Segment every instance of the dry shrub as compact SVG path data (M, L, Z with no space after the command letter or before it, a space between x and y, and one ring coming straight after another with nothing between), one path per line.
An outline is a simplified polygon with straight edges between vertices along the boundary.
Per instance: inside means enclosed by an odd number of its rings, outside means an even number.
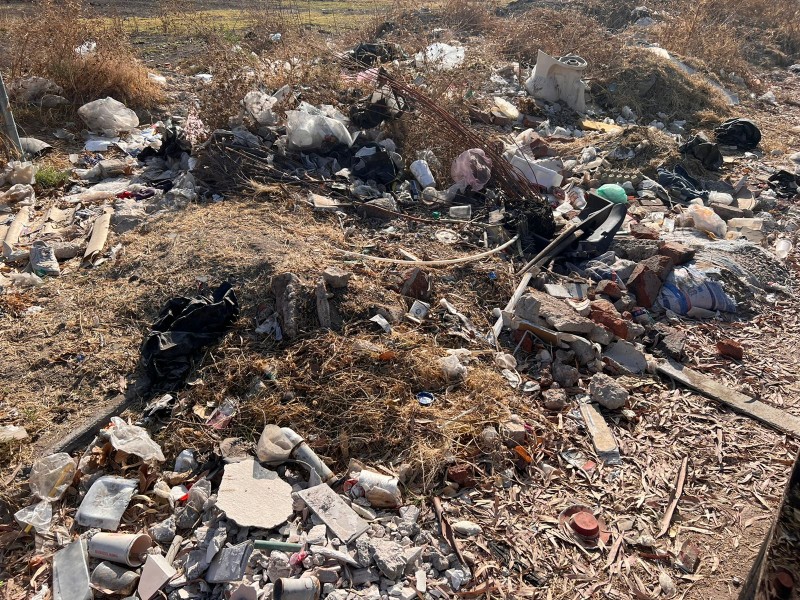
M736 2L725 2L721 0L682 0L666 3L664 7L668 16L667 20L656 29L658 41L665 47L676 52L701 59L716 70L723 69L746 73L746 61L759 66L770 64L786 65L796 61L800 48L800 4L795 0L740 0Z
M81 0L41 0L30 14L24 18L11 42L12 77L39 76L50 78L63 88L66 96L78 104L110 96L131 106L147 108L155 105L163 98L160 87L149 79L147 69L137 60L120 20L101 20L94 17ZM94 53L80 55L74 50L88 41L97 43Z
M494 12L500 4L494 0L445 0L438 12L441 16L441 23L456 32L475 35L486 33L494 29L497 19Z
M588 74L594 77L604 77L620 67L620 52L623 46L623 41L609 32L595 19L573 10L533 9L517 15L512 19L499 21L495 35L500 53L508 59L531 65L536 62L537 51L540 49L552 56L563 56L569 54L578 54L589 62Z

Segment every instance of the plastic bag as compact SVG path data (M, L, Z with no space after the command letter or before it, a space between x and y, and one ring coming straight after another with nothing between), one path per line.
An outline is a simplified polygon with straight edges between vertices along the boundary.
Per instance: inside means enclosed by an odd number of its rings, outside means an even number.
M724 238L727 232L727 226L724 220L710 208L696 204L691 204L685 213L692 217L696 229L711 234L720 239Z
M146 430L141 427L133 425L129 425L122 419L118 417L112 417L112 427L109 432L109 440L114 448L121 451L141 457L144 461L153 460L161 462L166 460L159 445L151 439Z
M43 533L49 530L52 520L52 504L47 500L43 500L38 503L21 509L14 514L15 520L22 526L31 526L39 533Z
M54 501L58 500L72 483L76 470L75 461L66 453L58 453L41 458L33 464L29 480L29 485L32 493L43 500Z
M110 97L85 104L78 109L78 114L91 131L102 132L107 135L112 136L121 131L129 131L139 126L139 118L134 111L128 108L122 103Z
M421 66L425 62L435 65L438 70L450 70L460 65L465 60L465 49L462 47L454 46L444 43L437 42L427 47L426 50L415 55L417 66Z
M38 168L29 161L10 161L0 172L0 186L7 184L16 185L20 184L27 185L31 185L35 183L35 178ZM14 188L1 195L4 196L4 202L16 201L8 197Z
M736 301L728 295L720 283L712 280L704 273L695 267L691 266L677 267L669 274L659 294L658 301L664 309L670 310L677 314L684 315L688 314L693 307L713 311L736 312Z
M451 175L455 183L461 185L463 190L468 186L475 191L479 191L483 189L490 180L492 163L485 153L482 149L470 149L459 155L454 161L451 168Z
M439 359L439 363L447 380L450 381L457 381L465 378L467 373L467 367L461 364L458 355L452 354Z
M352 136L341 121L321 115L314 115L299 111L287 111L287 126L288 144L291 149L304 151L325 149L340 144L350 147L353 142Z

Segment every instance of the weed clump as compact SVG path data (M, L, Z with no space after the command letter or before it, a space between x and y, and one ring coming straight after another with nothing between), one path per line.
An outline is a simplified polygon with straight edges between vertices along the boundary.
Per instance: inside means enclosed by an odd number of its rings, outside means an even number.
M162 101L162 92L158 84L149 79L147 70L136 57L121 21L95 18L81 0L40 0L33 11L24 18L17 35L11 40L11 77L41 76L51 79L63 88L65 96L76 103L85 103L102 97L111 96L133 107L150 108Z

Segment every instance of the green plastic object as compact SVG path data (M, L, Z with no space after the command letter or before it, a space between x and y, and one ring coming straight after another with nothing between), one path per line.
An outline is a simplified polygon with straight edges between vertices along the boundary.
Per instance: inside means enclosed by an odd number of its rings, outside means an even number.
M627 194L621 186L616 184L606 184L599 187L596 194L613 203L620 204L628 204L628 199Z
M304 547L300 544L286 542L271 540L256 540L254 543L254 548L258 550L274 551L274 550L286 552L300 552Z

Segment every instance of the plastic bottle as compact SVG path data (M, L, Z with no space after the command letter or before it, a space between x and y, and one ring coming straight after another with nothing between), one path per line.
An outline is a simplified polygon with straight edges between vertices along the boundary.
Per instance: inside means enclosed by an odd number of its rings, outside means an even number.
M436 183L427 161L423 160L416 160L410 164L410 171L419 184L424 188L429 187L435 187Z

